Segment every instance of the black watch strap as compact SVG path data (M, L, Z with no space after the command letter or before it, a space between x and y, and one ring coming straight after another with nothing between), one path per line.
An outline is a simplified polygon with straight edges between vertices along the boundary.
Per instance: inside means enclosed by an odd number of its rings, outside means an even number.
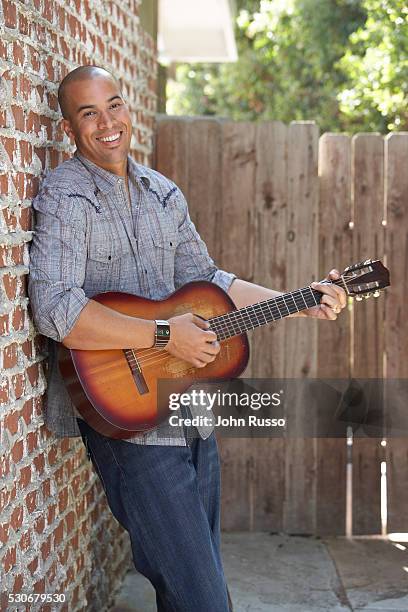
M154 348L161 349L165 348L170 339L170 324L165 320L155 320L156 325L155 334L155 341Z

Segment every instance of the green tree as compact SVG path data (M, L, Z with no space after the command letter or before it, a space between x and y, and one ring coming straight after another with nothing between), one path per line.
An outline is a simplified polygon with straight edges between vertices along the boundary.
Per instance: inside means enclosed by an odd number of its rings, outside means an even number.
M408 120L407 98L408 90L408 7L405 0L364 0L363 5L367 13L367 19L364 25L350 36L351 48L346 51L338 66L348 76L348 84L339 95L340 109L347 118L346 124L351 128L382 131L393 130L408 130Z
M219 115L242 120L275 119L287 121L315 119L323 130L345 129L349 115L341 113L339 93L347 84L348 75L339 63L344 54L349 36L364 24L366 16L359 0L255 0L237 3L239 9L236 24L236 35L239 57L238 63L211 65L180 65L177 69L177 78L169 87L169 113Z

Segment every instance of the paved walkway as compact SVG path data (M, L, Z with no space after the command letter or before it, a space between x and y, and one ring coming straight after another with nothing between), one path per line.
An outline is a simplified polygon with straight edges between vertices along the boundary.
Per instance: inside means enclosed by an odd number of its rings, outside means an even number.
M402 542L396 544L380 538L358 538L351 540L340 538L321 539L259 533L223 534L223 555L225 569L234 605L234 612L311 612L360 610L366 612L408 612L408 543ZM154 592L149 583L141 576L132 571L127 576L112 612L156 612Z

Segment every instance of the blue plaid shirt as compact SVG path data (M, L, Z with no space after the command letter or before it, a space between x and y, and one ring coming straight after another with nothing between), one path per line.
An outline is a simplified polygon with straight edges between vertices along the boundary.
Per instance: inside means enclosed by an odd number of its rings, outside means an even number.
M119 291L154 299L164 299L176 289L193 280L209 280L228 291L235 276L216 267L190 218L185 198L177 186L158 172L138 164L128 156L130 203L124 179L103 169L76 153L74 157L47 174L33 203L36 222L30 253L29 297L34 321L40 333L49 338L49 360L45 414L46 425L58 436L80 436L76 420L79 416L68 395L58 368L58 345L71 331L83 308L95 294L108 291ZM185 445L186 441L182 428L173 428L170 436L167 424L128 441L140 444ZM200 436L206 438L212 431L212 427L199 429Z

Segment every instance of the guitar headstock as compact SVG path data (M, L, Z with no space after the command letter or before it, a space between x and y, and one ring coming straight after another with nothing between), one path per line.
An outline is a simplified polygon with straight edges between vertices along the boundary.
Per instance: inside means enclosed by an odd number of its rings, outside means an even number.
M373 260L369 259L367 260L350 266L346 268L341 276L341 283L337 283L341 286L346 287L348 295L355 297L358 301L372 296L377 297L380 295L380 290L390 285L390 278L388 269L384 266L380 260Z

